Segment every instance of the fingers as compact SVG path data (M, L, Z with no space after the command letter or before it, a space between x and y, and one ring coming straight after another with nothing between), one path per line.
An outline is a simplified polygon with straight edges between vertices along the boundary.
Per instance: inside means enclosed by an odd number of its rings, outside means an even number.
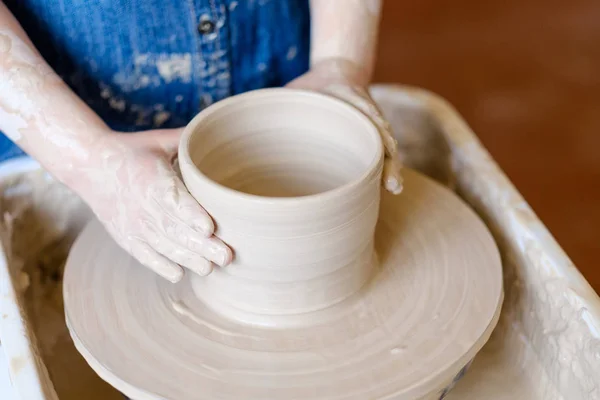
M383 183L386 190L391 193L395 195L400 194L403 189L403 179L400 172L401 168L397 159L393 158L387 158L384 160L383 175Z
M344 85L332 85L325 90L330 94L352 105L358 109L364 114L369 117L379 130L384 148L387 156L395 156L397 153L397 142L392 133L391 126L384 117L382 113L370 96L366 90L358 87L352 87Z
M166 215L183 226L187 225L193 230L205 237L209 237L213 235L214 231L214 224L211 217L191 195L187 190L182 181L177 177L172 177L166 186L158 189L153 195L156 202Z
M158 174L161 178L155 179L145 191L144 200L140 203L143 213L138 217L137 224L140 230L140 236L155 251L178 265L202 276L207 275L213 270L214 264L225 267L232 261L232 253L230 248L217 238L213 236L214 224L211 217L192 196L169 163L159 164Z
M228 246L215 236L208 238L201 238L190 236L183 238L179 243L194 252L222 267L224 267L231 263L232 259L232 251Z
M133 257L139 262L153 271L162 277L174 283L178 282L182 279L184 272L182 268L174 262L163 256L158 253L147 244L140 241L136 241L132 245L130 252Z
M227 265L231 260L231 252L229 248L217 238L205 238L197 235L187 227L181 225L162 228L155 226L149 222L143 223L143 234L151 247L165 257L185 268L204 277L213 271L213 262L223 266Z
M165 238L162 238L153 244L154 248L157 252L183 267L201 276L209 275L213 271L213 266L211 262L203 257L199 254L189 250Z
M205 259L199 259L197 262L187 268L191 270L191 271L201 276L206 276L210 274L213 270L213 264L209 261Z
M159 238L153 240L159 240L163 242L170 241L174 244L210 261L222 267L226 266L232 261L232 254L231 250L228 246L215 236L207 237L200 235L193 229L181 222L174 219L169 219L162 224L162 227L153 226L148 223L145 224L145 233L148 237Z
M138 241L132 246L131 254L141 263L162 277L174 283L180 281L184 274L182 266L201 276L209 275L213 269L212 263L206 259L188 250L174 245L167 240L160 240L152 247L146 243Z
M212 271L213 263L223 267L229 264L232 259L231 249L220 240L214 236L209 237L185 221L180 212L182 208L178 206L174 208L172 203L161 204L161 211L157 218L150 218L140 221L142 229L142 235L156 251L181 266L201 275L207 275ZM180 199L187 196L192 197L187 193L178 193L177 195Z
M393 135L391 126L380 110L370 96L367 91L359 87L353 87L345 85L333 85L324 90L329 94L352 105L358 109L369 118L376 126L381 138L385 153L383 176L383 181L385 189L391 193L395 194L399 194L402 190L401 164L398 158L397 142Z

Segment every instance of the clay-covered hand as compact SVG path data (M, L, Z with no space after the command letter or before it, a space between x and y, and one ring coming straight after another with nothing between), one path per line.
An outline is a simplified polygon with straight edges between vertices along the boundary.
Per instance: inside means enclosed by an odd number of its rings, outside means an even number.
M368 91L368 74L350 61L342 59L328 59L314 64L308 72L289 83L286 87L317 91L333 96L352 105L368 116L378 129L385 149L385 155L383 177L383 183L386 190L394 194L399 194L402 190L401 164L398 157L397 143L392 134L391 126L371 97Z
M212 270L213 263L223 267L231 261L231 250L213 234L214 226L211 218L189 193L175 170L172 161L179 142L180 130L156 130L132 134L111 133L95 143L94 156L86 164L77 168L77 174L70 176L66 184L76 191L88 204L118 244L143 264L170 281L177 282L183 277L183 267L201 275L208 275Z

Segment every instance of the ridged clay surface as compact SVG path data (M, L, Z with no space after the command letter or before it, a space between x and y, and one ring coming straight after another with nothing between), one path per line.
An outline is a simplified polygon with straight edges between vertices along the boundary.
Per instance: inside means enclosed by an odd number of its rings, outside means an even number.
M354 296L324 311L327 317L314 325L285 329L270 329L236 323L208 309L193 293L189 280L173 285L141 267L115 244L98 223L92 223L75 243L67 264L64 290L68 324L77 347L100 376L129 396L138 400L169 399L173 400L212 399L217 392L222 399L398 399L439 398L439 392L484 345L497 321L502 297L501 267L498 251L488 231L471 210L449 191L419 174L406 169L404 194L398 198L384 193L375 243L379 258L379 268L366 286Z
M384 150L377 130L364 115L342 102L323 95L286 89L258 91L226 99L201 112L185 130L178 153L181 172L189 191L215 220L216 234L236 252L233 263L226 268L216 269L208 277L190 276L174 286L142 268L116 244L98 223L90 223L73 247L67 263L64 281L66 320L77 348L100 376L135 400L165 399L176 400L211 398L234 399L439 399L486 342L498 320L503 297L501 262L496 244L481 220L453 193L416 172L406 170L406 192L396 197L380 191Z

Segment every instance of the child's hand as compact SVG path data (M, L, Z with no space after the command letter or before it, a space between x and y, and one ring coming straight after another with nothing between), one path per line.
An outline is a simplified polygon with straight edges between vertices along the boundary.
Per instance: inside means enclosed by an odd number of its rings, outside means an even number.
M352 63L345 60L332 59L318 62L306 73L288 84L287 87L317 91L330 95L346 102L355 107L368 116L378 129L385 148L385 159L383 175L383 183L387 191L398 195L402 189L402 178L400 173L401 165L397 156L397 143L392 134L391 127L369 94L367 86L368 80L363 72Z
M184 268L201 275L209 274L214 264L225 266L231 261L232 254L229 248L213 235L214 226L211 218L189 193L172 165L172 158L176 152L181 130L157 130L130 134L108 133L104 139L96 143L93 159L78 168L76 176L72 174L66 183L85 200L118 244L144 265L174 283L182 279Z

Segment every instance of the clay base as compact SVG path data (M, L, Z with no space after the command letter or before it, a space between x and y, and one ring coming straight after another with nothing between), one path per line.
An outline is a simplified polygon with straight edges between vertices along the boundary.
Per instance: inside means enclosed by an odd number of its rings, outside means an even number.
M140 266L114 243L98 223L92 223L77 240L68 259L64 281L66 319L76 346L97 373L118 389L136 400L163 399L177 400L213 399L217 393L220 399L437 399L486 342L497 322L503 297L500 257L494 241L482 222L453 193L419 174L405 170L405 193L397 197L383 194L376 241L380 265L373 278L361 292L340 304L314 315L313 323L287 329L267 329L233 322L206 308L194 295L187 279L176 286L166 282Z

